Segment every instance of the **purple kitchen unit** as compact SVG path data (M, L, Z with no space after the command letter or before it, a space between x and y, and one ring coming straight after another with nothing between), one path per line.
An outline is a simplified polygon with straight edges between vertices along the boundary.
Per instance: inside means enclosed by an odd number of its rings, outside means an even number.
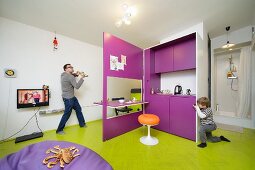
M170 74L173 72L188 70L196 70L196 32L188 35L150 48L145 50L139 48L108 33L103 33L103 72L103 141L107 140L132 130L141 126L137 120L138 117L143 111L138 111L138 112L117 117L107 118L107 107L110 107L110 102L108 102L107 85L107 78L110 77L127 78L131 79L142 80L143 87L142 91L143 99L142 103L147 103L144 106L144 113L151 113L159 116L160 120L159 125L152 127L158 130L195 141L196 139L196 113L192 106L196 101L196 96L186 95L178 95L180 96L169 94L167 95L158 93L157 89L161 89L161 74L164 73ZM119 63L120 61L126 63L119 66L114 63Z
M149 102L145 107L145 113L150 113L158 115L160 119L159 125L152 127L159 130L195 141L196 139L196 113L192 106L192 105L196 103L196 96L184 95L179 96L170 94L167 95L158 93L157 89L161 89L161 74L166 73L170 74L174 72L182 71L187 70L196 70L196 33L194 33L183 37L145 50L145 55L144 59L145 67L145 90L144 88L145 101ZM154 90L154 94L151 93L152 89Z

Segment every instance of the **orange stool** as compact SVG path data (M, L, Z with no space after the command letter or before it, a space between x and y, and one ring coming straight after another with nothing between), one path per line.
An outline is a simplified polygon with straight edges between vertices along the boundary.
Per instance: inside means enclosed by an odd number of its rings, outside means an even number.
M153 126L158 125L160 120L159 117L153 114L141 114L138 118L139 123L144 124L142 125L147 125L148 129L148 135L140 138L140 142L146 145L154 145L158 144L158 139L154 137L150 136L150 127Z

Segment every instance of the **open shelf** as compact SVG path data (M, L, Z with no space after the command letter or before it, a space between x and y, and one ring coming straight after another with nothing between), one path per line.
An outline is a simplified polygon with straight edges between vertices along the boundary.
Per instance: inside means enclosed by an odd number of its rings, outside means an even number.
M146 104L150 102L143 101L139 101L133 102L129 101L122 103L117 102L119 101L108 101L107 103L107 107L112 108L116 108L135 105L142 104ZM94 102L94 104L100 105L104 105L103 104L102 102Z
M226 77L229 79L237 79L239 77L235 77L234 76L230 77Z

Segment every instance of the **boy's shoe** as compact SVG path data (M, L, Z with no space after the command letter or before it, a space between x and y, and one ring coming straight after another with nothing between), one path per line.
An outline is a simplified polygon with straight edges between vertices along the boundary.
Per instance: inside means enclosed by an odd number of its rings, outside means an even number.
M220 139L223 141L229 142L231 141L223 136L220 136Z
M206 143L202 143L196 146L199 146L197 147L203 148L207 146L207 144Z
M64 135L66 133L63 131L57 131L59 132L55 132L60 135Z

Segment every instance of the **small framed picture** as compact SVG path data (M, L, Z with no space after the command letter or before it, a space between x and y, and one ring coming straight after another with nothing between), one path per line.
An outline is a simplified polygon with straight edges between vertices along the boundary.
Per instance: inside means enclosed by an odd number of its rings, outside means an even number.
M122 64L127 65L126 62L126 56L125 55L121 55L121 63L124 63Z
M118 57L110 55L110 70L113 70L118 71Z
M7 68L5 69L4 70L4 74L6 78L16 78L16 70L15 69Z

